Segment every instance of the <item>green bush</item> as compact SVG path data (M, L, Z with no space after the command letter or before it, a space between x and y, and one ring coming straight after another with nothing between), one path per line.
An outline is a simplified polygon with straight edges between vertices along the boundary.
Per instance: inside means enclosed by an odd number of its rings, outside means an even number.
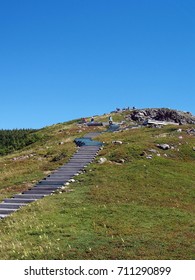
M38 130L30 129L14 129L12 130L0 130L0 155L5 155L16 150L18 150L24 147L36 142L39 138L39 137L35 132Z

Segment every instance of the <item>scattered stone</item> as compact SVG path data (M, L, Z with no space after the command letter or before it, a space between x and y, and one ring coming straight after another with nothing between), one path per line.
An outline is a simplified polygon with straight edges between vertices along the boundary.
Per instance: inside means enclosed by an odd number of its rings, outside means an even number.
M63 145L65 143L63 142L59 142L59 145Z
M195 145L193 148L194 152L195 150Z
M139 155L142 156L146 156L148 154L144 151Z
M120 145L124 143L121 141L112 141L112 144L116 144Z
M16 161L28 159L36 155L34 154L30 154L28 155L21 156L17 157L15 157L11 160Z
M187 134L191 135L195 135L195 129L193 127L192 129L188 129L187 132Z
M178 129L177 132L180 133L182 132L182 129Z
M153 149L149 149L151 150L147 150L152 153L157 153L157 150Z
M166 150L170 149L170 146L167 144L157 144L156 146L161 149Z
M124 159L120 159L116 162L121 163L123 163L121 164L125 163L125 160Z
M146 159L152 159L154 157L152 155L148 155L147 154Z
M182 139L183 139L183 136L180 136L177 138Z
M75 179L70 179L69 182L75 182Z
M103 157L99 159L98 162L98 163L102 164L106 162L107 160L107 159Z

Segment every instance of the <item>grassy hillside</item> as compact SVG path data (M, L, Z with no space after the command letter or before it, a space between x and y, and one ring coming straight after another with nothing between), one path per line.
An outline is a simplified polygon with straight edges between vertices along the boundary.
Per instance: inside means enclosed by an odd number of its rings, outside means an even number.
M115 133L104 133L96 139L106 142L95 162L86 168L86 172L76 178L76 182L69 185L69 191L57 193L24 207L7 218L0 221L0 259L194 259L195 246L194 242L195 232L195 207L194 203L195 195L195 152L193 148L195 144L195 136L187 134L186 130L194 126L181 126L182 132L177 131L179 127L175 126L168 126L161 128L152 128L142 127ZM76 149L72 139L82 136L94 128L78 127L77 121L68 123L64 123L45 128L37 132L39 139L34 143L17 152L0 157L0 199L6 198L22 190L27 189L70 158ZM124 120L126 112L113 115L114 122ZM172 148L165 151L155 145L163 143L169 144ZM99 157L104 157L108 160L103 164L98 163ZM97 121L107 121L107 116L97 117ZM118 140L122 141L122 144L113 144Z

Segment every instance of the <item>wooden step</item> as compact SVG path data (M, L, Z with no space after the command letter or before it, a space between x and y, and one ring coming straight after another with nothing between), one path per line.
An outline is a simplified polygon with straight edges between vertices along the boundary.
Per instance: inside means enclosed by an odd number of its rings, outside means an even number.
M10 209L0 208L0 215L3 214L9 214L14 212L18 210L16 209Z
M27 204L35 201L39 198L32 198L34 199L30 198L10 198L10 199L8 198L3 200L5 201L3 202L8 203L15 203L13 204L17 203L21 203L25 204L23 203Z
M21 207L26 205L27 204L19 203L1 203L0 205L0 209L17 209Z
M58 186L46 185L42 186L44 185L38 185L38 184L34 186L31 190L37 189L38 190L42 190L45 191L43 190L54 191L60 189L60 187Z
M39 194L17 194L19 195L15 195L14 198L19 199L37 199L42 198L47 195Z
M37 188L33 188L33 189L22 192L22 194L35 194L44 195L48 195L55 191L56 190L45 190Z
M49 185L62 186L64 183L64 181L55 181L51 180L53 181L45 180L41 180L43 181L39 181L38 184L41 185Z

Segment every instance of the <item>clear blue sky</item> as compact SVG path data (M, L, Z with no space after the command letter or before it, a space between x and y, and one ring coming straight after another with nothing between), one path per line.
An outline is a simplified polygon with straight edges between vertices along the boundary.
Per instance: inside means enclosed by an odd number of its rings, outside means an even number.
M190 111L195 115L195 0L16 0L0 0L0 93L1 97L0 120L0 128L8 129L17 128L38 128L73 119L109 112L117 107L135 106L139 108L152 107L168 107L181 110Z

